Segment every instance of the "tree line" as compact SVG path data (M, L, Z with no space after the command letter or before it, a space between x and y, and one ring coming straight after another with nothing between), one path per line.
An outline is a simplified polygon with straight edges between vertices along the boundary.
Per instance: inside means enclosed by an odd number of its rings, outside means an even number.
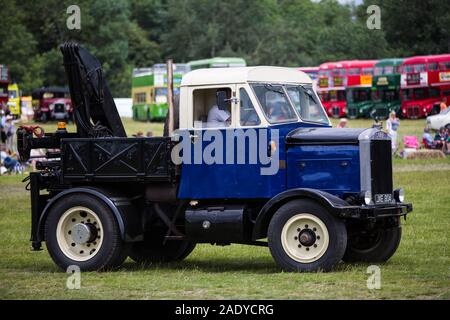
M0 63L9 65L12 79L21 85L24 94L29 94L33 88L51 85L65 85L65 79L59 45L68 40L76 41L89 50L101 61L114 96L129 97L132 69L136 67L147 67L170 58L180 62L217 56L237 56L245 58L248 65L313 66L324 62L348 59L375 59L450 52L450 2L438 0L365 0L360 4L342 4L335 0L107 0L76 0L81 12L81 29L67 29L68 8L74 1L58 0L33 1L29 0L2 0L2 25L0 29ZM381 29L372 29L367 28L367 7L374 4L380 7Z

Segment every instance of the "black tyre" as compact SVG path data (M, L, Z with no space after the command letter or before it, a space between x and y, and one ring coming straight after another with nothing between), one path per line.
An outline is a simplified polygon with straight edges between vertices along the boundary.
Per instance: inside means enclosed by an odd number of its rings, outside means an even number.
M164 237L167 231L163 229L155 229L147 232L144 236L144 241L133 243L129 251L129 257L137 262L146 264L164 262L180 261L187 257L195 248L195 243L183 240L171 240L164 242Z
M369 232L365 232L357 233L348 238L347 247L343 260L346 262L386 262L396 251L400 243L402 231L401 226L388 229L379 229Z
M54 204L50 211L45 224L45 234L46 246L53 261L65 271L69 265L77 265L82 271L105 270L116 268L121 265L126 258L128 253L126 244L122 241L117 221L108 206L95 197L83 194L74 194L62 198Z
M270 251L274 259L283 270L288 271L298 271L302 272L321 271L330 271L340 261L344 254L347 241L347 235L345 225L342 221L332 216L325 208L313 201L312 200L292 200L279 208L272 218L268 230L268 242Z

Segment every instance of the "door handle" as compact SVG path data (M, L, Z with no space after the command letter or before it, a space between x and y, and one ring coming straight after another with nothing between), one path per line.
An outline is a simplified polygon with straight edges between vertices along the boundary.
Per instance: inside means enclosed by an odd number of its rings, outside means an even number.
M191 143L194 143L198 141L199 137L197 134L190 134Z

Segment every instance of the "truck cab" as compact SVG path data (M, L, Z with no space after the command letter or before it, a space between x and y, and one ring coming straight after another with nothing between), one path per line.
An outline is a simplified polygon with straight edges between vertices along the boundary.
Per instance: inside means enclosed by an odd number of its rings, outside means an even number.
M330 122L313 88L311 79L303 73L285 68L265 67L249 67L247 68L219 69L202 69L188 73L183 79L181 87L180 104L179 134L185 137L189 135L202 138L213 136L223 142L223 149L218 151L213 163L203 163L198 165L182 164L182 178L180 183L179 196L183 198L271 198L276 194L297 183L295 175L289 174L287 164L289 160L285 152L285 139L293 129L331 127ZM208 122L208 113L213 106L217 105L216 94L221 91L226 92L228 101L225 106L230 116L229 121L220 124ZM263 153L256 151L261 149L266 151L272 147L280 155L279 163L269 163L267 152ZM262 171L274 170L273 175L261 175ZM235 159L225 159L230 153L240 157ZM203 141L203 149L207 148L207 142ZM194 185L190 182L194 179L198 182ZM247 143L239 143L247 139ZM255 152L258 157L253 159ZM304 103L307 107L301 108Z
M76 117L77 133L69 133L62 127L52 134L41 135L34 127L23 127L18 130L18 148L22 159L27 159L32 148L51 148L47 161L38 163L39 171L30 174L30 186L33 246L37 251L44 240L53 260L63 269L75 264L83 270L118 268L127 256L140 263L176 261L186 258L199 242L225 246L234 243L269 247L271 254L281 269L288 271L331 271L340 260L375 262L387 261L395 252L401 239L400 217L406 216L412 209L412 205L404 202L404 190L393 188L392 175L391 142L388 135L376 127L365 129L333 129L308 76L292 68L258 67L199 69L184 75L181 85L179 100L169 111L167 137L127 138L105 82L96 81L102 78L100 64L83 49L69 42L62 49L72 97L79 113ZM89 99L90 92L97 92L97 85L102 87L102 99ZM84 77L81 71L99 76L92 78Z

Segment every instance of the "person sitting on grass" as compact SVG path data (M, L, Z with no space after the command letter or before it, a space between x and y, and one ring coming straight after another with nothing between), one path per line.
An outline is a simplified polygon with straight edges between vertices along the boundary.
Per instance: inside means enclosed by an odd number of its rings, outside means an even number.
M425 129L424 127L424 132L422 137L422 141L425 147L425 148L432 149L433 147L433 140L434 140L431 134L430 135L430 130L427 126Z
M442 143L443 145L442 150L445 154L449 154L450 148L450 132L449 128L441 128L441 134L440 132Z
M445 153L448 154L450 154L450 129L447 128L446 131L447 129L447 136L446 145L446 149Z
M448 136L444 127L442 127L436 132L433 143L438 149L444 149L444 147L448 138Z

